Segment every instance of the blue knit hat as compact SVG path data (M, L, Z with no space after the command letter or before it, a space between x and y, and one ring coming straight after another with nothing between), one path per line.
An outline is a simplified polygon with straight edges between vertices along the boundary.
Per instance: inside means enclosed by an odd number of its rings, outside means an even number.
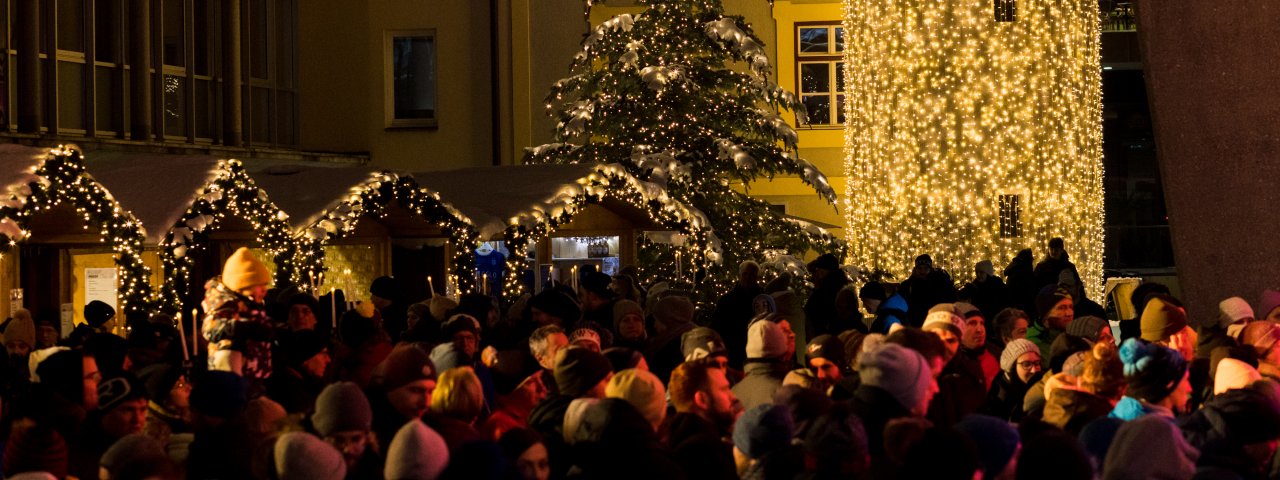
M979 451L982 462L985 478L993 478L1003 471L1015 454L1020 443L1020 437L1018 431L1006 421L990 416L973 414L966 417L956 424L955 428L973 440Z
M768 404L762 404L743 413L735 423L732 438L734 446L748 457L754 459L759 459L770 453L780 450L790 445L794 432L794 425L792 417L785 407Z
M1187 361L1177 351L1139 339L1132 338L1125 341L1120 348L1120 358L1124 366L1124 372L1128 385L1127 396L1153 403L1161 400L1170 395L1177 387L1186 374L1188 366Z

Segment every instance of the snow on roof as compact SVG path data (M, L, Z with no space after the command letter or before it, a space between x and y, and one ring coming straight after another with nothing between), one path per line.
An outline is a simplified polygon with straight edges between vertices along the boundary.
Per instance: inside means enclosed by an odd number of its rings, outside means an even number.
M419 185L438 193L443 200L471 219L481 238L492 238L513 225L531 227L549 217L556 217L573 208L576 199L583 194L602 195L610 187L624 186L648 202L656 201L677 218L688 221L694 230L704 228L708 224L704 213L668 197L665 190L656 184L640 181L615 164L602 165L577 164L573 165L531 165L480 167L448 171L415 173L413 177Z
M143 224L147 243L158 244L187 211L201 188L215 178L219 163L216 157L205 155L168 155L100 150L85 153L84 163L87 172L101 185L113 195L121 207L129 211Z
M304 165L277 165L266 168L246 165L247 172L257 185L268 193L269 197L278 207L289 215L290 228L295 232L310 226L354 192L371 180L371 176L378 172L376 168L364 166L346 166L316 163Z
M0 201L12 207L21 207L30 191L29 183L40 180L35 171L50 153L50 148L32 147L15 144L2 144L0 148L0 187L4 188L6 195ZM22 234L21 229L13 222L6 219L0 219L0 233L11 238L21 238Z

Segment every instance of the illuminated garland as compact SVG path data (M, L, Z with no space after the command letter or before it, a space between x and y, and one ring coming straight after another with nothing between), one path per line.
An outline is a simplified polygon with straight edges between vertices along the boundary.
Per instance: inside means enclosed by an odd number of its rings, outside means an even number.
M171 313L181 311L183 294L187 291L190 279L191 253L207 247L209 233L217 229L224 217L233 215L248 221L256 233L259 245L271 253L277 266L276 283L290 282L297 283L300 279L292 261L298 247L287 221L288 215L270 201L266 192L258 187L246 172L239 160L223 160L218 163L215 177L198 192L188 210L172 227L160 244L160 255L165 273L165 282L161 294L160 308Z
M1002 265L1023 248L1043 249L1050 238L1063 237L1091 298L1101 298L1103 273L1103 187L1102 183L1100 29L1096 0L1021 1L1009 21L996 21L990 0L845 0L846 150L845 172L848 177L845 204L851 257L864 262L863 270L882 269L906 279L914 255L928 252L961 283L972 279L974 263L987 259ZM1015 219L1010 208L1001 209L1001 195L1007 200L1018 194L1021 210Z
M394 201L428 222L438 224L453 245L453 274L460 292L471 292L475 287L475 264L468 256L479 240L468 218L450 205L441 201L438 194L418 185L410 176L402 177L390 172L374 173L368 181L352 189L348 196L305 230L297 239L300 246L294 258L304 286L308 288L312 278L321 279L326 270L323 247L331 241L347 237L353 233L362 218L368 216L382 218L385 214L385 208Z
M130 212L122 209L112 196L85 171L83 155L77 146L60 146L50 150L47 156L34 170L35 179L10 194L8 203L0 204L0 222L13 222L22 238L8 238L9 242L0 242L0 248L8 248L30 236L28 225L32 217L64 203L71 205L84 220L84 229L98 231L101 242L108 243L116 254L114 259L117 267L120 309L125 314L146 312L151 305L152 290L148 281L151 272L141 258L145 237L141 224Z
M707 270L692 287L710 301L731 287L740 261L760 258L766 249L842 251L836 238L813 234L769 209L768 203L733 190L732 185L780 175L796 175L830 203L836 196L823 173L797 154L798 134L778 113L790 109L803 117L804 106L795 95L769 80L771 68L763 44L741 17L725 16L720 0L643 0L648 7L643 13L618 15L596 26L585 40L571 67L572 76L556 82L546 100L547 111L559 120L556 131L557 143L530 150L525 161L533 163L620 163L632 175L666 189L673 199L705 212L710 228L726 240L720 262L689 257L684 273L696 266ZM675 279L674 249L652 251L642 275L649 279Z
M599 165L589 173L576 181L577 188L562 192L561 203L550 211L536 209L514 217L503 235L511 254L507 258L507 273L503 291L511 299L523 293L525 285L521 281L520 273L527 268L526 261L528 250L537 240L549 235L568 222L582 209L591 204L597 204L606 198L613 198L629 203L646 212L655 223L689 236L688 246L685 252L688 258L710 263L719 262L722 255L721 242L709 228L708 219L702 212L674 199L658 185L637 179L618 164Z

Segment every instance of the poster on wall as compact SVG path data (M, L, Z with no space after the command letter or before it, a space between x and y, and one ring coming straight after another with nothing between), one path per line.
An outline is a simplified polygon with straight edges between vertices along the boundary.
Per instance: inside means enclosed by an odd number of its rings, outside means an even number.
M109 305L114 309L118 309L117 302L117 272L115 268L85 268L85 303L87 304L95 300L101 301Z

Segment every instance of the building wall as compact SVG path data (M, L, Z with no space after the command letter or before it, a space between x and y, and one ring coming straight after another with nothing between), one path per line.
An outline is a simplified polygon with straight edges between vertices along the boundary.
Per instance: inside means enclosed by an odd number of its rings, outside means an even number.
M345 152L368 152L373 131L367 127L373 120L372 103L382 98L365 95L365 83L374 81L370 75L376 59L367 56L367 46L363 40L371 36L367 0L332 1L308 2L299 9L298 28L299 43L297 61L300 94L299 111L300 144L306 150ZM381 75L381 61L378 62L378 79Z

